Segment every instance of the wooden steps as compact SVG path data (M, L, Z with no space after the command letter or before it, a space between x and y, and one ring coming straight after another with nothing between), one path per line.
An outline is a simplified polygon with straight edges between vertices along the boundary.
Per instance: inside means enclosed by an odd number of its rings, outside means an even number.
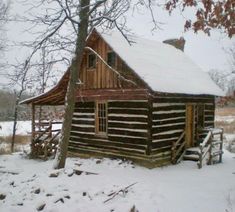
M216 163L220 163L222 162L223 146L223 130L221 129L210 129L207 135L203 141L198 147L193 147L186 149L183 156L183 160L188 160L197 162L198 168L203 168L201 167L205 164L211 165Z

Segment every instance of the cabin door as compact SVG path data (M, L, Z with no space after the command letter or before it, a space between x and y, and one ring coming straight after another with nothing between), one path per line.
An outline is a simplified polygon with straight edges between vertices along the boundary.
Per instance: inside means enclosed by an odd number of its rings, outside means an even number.
M189 104L187 105L186 106L186 127L185 132L186 148L189 147L195 146L194 145L194 140L195 124L194 122L195 118L195 110L194 105L190 104Z

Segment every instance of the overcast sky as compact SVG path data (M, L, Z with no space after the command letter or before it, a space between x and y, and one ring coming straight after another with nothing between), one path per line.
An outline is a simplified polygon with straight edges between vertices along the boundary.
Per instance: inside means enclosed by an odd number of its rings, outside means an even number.
M203 69L203 70L208 71L211 69L218 69L224 71L229 71L228 59L228 55L225 53L224 49L231 47L234 42L235 44L235 38L229 39L226 35L221 33L218 31L212 31L212 35L209 37L205 34L201 33L196 34L191 31L185 33L183 27L185 20L185 18L176 11L170 16L169 16L167 12L160 9L156 7L154 10L155 15L158 21L164 23L159 26L162 28L153 32L151 30L153 26L151 20L149 13L146 11L141 11L139 14L129 15L128 21L128 25L132 30L135 33L140 36L154 40L162 41L166 39L173 38L178 38L182 36L185 38L186 42L185 49L185 53ZM30 35L24 31L26 27L25 23L12 23L8 25L8 30L7 35L9 40L14 41L24 40L31 39L32 35ZM6 55L6 59L11 62L19 58L26 56L28 52L20 48L11 47ZM16 13L23 14L25 9L25 8L22 4L18 4L16 0L12 1L11 12L12 14ZM183 15L187 17L187 16L192 17L192 11L188 11Z

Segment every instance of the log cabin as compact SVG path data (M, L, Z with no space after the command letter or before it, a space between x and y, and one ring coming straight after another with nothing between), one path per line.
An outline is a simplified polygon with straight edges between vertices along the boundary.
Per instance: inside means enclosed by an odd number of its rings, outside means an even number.
M145 39L132 35L129 42L118 32L105 33L95 29L88 36L79 75L75 109L73 115L68 151L70 155L89 157L93 156L98 157L125 158L149 167L155 167L178 162L182 159L196 159L200 168L205 157L208 162L213 163L213 156L219 156L219 161L222 161L222 142L216 141L221 147L216 154L212 153L212 142L217 134L222 135L222 130L214 130L215 102L215 97L224 95L222 91L217 87L206 72L202 71L198 66L187 57L183 51L185 42L182 38L178 40L168 40L163 43ZM53 105L63 105L69 77L69 68L55 87L41 95L21 102L32 105L32 147L44 143L44 153L47 154L54 147L47 148L45 153L45 146L53 140L56 140L52 129L52 121L44 133L50 131L51 140L45 144L46 139L42 140L42 128L37 135L36 126L46 124L45 120L38 123L35 113L38 107Z

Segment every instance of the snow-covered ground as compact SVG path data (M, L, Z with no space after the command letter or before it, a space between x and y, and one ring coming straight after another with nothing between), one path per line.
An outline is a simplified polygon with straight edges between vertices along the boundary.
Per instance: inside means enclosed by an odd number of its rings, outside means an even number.
M95 211L99 212L112 211L129 212L134 205L138 211L142 212L195 212L219 212L226 211L231 212L235 210L235 155L225 151L222 164L218 164L211 166L205 166L199 170L194 162L189 162L185 161L177 165L160 168L149 169L133 165L129 163L118 160L102 159L104 160L71 158L67 159L66 169L58 171L59 173L58 177L49 177L51 173L57 173L52 168L53 161L51 160L45 162L26 159L19 153L8 155L0 156L0 199L2 194L6 195L5 199L0 200L0 212L15 211L30 212L45 204L43 211L58 211L91 212ZM106 202L112 196L108 196L113 192L116 192L134 183L137 183L128 189L126 193L121 192L111 200ZM81 175L73 174L73 169L96 173L98 174L88 174L82 173Z
M202 169L197 169L196 162L184 161L177 165L166 166L161 168L149 169L118 160L104 159L92 159L67 158L66 168L58 171L53 170L53 160L44 161L38 160L30 160L21 152L10 155L0 155L0 212L29 212L39 210L53 212L67 211L76 212L130 212L199 212L235 212L235 154L224 150L223 163L210 166L205 165ZM30 122L20 123L18 129L21 134L27 134L31 129ZM0 136L11 135L11 124L1 122L2 130ZM235 139L235 134L226 135L227 139L226 145L231 141ZM136 210L131 210L134 205ZM52 173L55 177L49 177ZM128 189L124 188L131 185Z

